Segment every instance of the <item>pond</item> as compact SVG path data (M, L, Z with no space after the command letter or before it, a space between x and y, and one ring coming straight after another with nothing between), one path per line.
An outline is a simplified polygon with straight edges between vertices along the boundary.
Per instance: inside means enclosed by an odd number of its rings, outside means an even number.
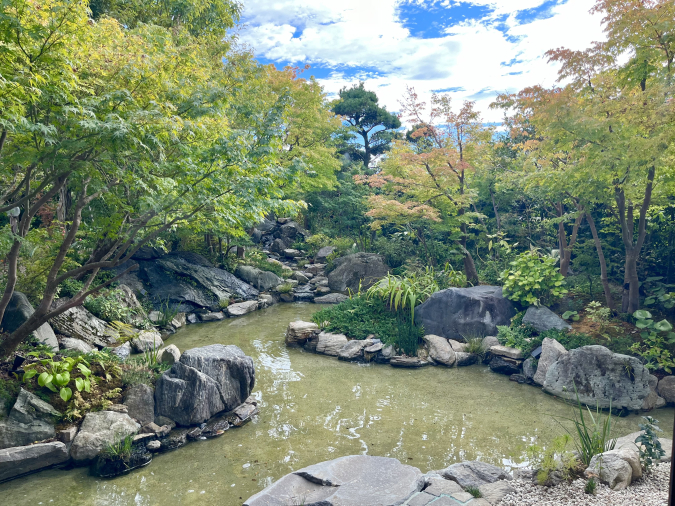
M553 417L572 416L571 407L531 386L517 384L481 365L462 368L429 367L421 369L396 369L389 366L348 363L284 346L284 332L290 320L307 320L321 307L313 304L282 304L235 319L186 327L166 341L183 350L215 343L235 344L254 359L256 372L255 396L259 399L260 413L256 420L219 438L195 442L177 450L157 456L149 466L110 481L89 477L87 469L50 470L0 485L0 497L11 506L62 505L236 505L290 471L344 455L366 453L372 455L393 457L427 472L466 459L476 459L511 468L525 461L525 448L534 442L544 444L564 432ZM639 415L614 420L614 436L621 436L638 430ZM663 409L656 412L667 437L672 437L673 409Z

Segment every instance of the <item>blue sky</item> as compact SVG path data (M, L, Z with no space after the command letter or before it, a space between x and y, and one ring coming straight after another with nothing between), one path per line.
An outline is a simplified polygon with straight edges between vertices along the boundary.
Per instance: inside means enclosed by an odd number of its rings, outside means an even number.
M497 93L516 91L533 84L554 85L557 67L546 62L543 54L549 49L560 47L584 50L591 42L604 39L599 17L588 14L594 0L244 0L244 26L240 35L242 41L253 48L258 59L264 63L273 63L280 68L286 65L311 66L305 75L314 75L331 97L341 88L363 80L367 88L377 92L382 102L392 111L399 110L398 102L408 86L412 86L423 98L435 91L451 93L454 101L474 100L487 121L499 121L499 113L487 108Z

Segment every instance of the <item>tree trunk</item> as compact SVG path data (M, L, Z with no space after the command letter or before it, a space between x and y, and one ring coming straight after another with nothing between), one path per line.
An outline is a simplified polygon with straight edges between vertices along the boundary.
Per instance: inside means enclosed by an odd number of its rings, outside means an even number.
M572 250L576 242L578 231L584 216L580 211L573 226L573 230L568 243L567 240L564 222L560 221L558 225L558 237L560 252L560 273L565 277L567 276L571 259ZM558 213L559 218L564 217L564 204L561 202L554 205Z
M607 275L607 267L600 239L593 219L590 212L586 212L586 219L589 225L594 241L600 265L601 276L601 280L606 301L606 304L609 309L614 310L614 306L610 288Z
M236 250L236 254L237 258L244 259L245 257L245 248L242 246L237 246Z
M494 194L492 190L490 190L490 192L493 208L495 214L497 226L497 230L500 231L501 229L501 225L500 216L498 210L498 208L495 201Z
M630 201L626 202L624 189L617 186L615 190L615 199L617 203L617 216L622 232L622 238L625 249L625 265L624 288L622 303L622 311L632 314L639 309L639 279L637 271L637 263L646 235L646 228L647 212L650 206L655 172L655 166L648 169L647 180L643 202L640 207L637 240L634 236L635 232L634 221L634 204Z

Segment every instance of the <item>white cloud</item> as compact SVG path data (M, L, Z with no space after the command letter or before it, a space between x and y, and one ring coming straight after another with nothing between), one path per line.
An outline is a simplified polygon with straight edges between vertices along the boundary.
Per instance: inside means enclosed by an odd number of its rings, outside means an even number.
M447 28L444 34L434 38L414 37L400 19L401 0L247 0L245 6L245 21L247 26L242 33L242 41L254 47L257 55L279 62L306 63L337 69L330 77L319 79L328 93L336 93L342 87L364 79L367 88L376 91L382 102L391 110L396 110L407 85L414 86L421 96L427 96L434 90L453 88L463 89L452 93L455 100L475 99L486 120L499 122L499 113L487 110L495 92L514 91L533 84L552 85L556 78L556 67L547 63L543 56L547 50L562 46L577 49L588 47L592 41L604 39L598 15L592 17L589 12L594 0L572 0L553 6L548 18L520 21L516 12L542 6L546 0L469 0L472 5L488 7L493 10L482 19L471 19ZM414 0L419 5L453 6L454 0ZM497 19L506 19L502 26L496 26Z

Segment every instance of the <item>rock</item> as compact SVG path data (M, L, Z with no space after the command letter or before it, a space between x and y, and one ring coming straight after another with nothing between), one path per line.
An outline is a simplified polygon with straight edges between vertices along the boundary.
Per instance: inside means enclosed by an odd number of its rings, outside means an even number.
M550 366L558 360L563 355L567 353L567 351L556 339L544 338L542 345L542 352L538 360L537 369L536 373L533 378L534 382L539 385L543 385L546 378L546 374Z
M158 350L164 346L164 343L160 334L160 333L154 330L144 330L139 333L138 336L130 341L132 347L136 352L141 353Z
M140 444L132 446L130 454L124 458L112 457L104 455L98 455L90 468L91 474L98 477L109 478L127 473L133 470L144 466L148 464L152 461L152 454L147 450L145 445Z
M532 357L528 357L523 363L523 375L529 380L533 380L535 374L537 369L536 360Z
M68 450L65 444L61 442L50 442L25 446L21 446L4 449L0 449L0 482L14 478L37 470L42 469L63 463L69 460Z
M487 483L478 487L482 497L484 499L491 505L498 505L504 497L515 492L515 489L505 481L500 480L492 483Z
M283 251L283 256L287 258L300 258L303 256L302 252L296 249L288 248Z
M319 326L313 322L295 321L289 323L286 333L285 342L287 346L296 346L301 345L309 338L313 336L315 332L319 330Z
M184 426L202 423L221 411L229 411L240 405L248 398L255 383L255 373L252 359L244 354L239 348L233 345L226 346L217 344L185 351L178 362L158 379L155 392L155 408L158 415L165 416Z
M282 301L285 302L289 303L294 301L295 299L295 297L293 293L281 293L279 296Z
M326 266L326 264L316 263L311 265L306 266L305 271L313 275L314 276L321 274L324 270Z
M157 440L153 440L155 441L151 441L146 444L146 449L151 452L157 452L160 450L161 446L161 442Z
M216 311L218 312L208 312L200 315L200 321L205 322L221 321L225 318L225 314L221 311Z
M332 291L339 292L345 292L349 290L354 293L358 292L359 288L366 290L372 286L389 272L388 266L386 265L382 256L372 253L356 253L339 258L334 262L335 268L328 276L328 284Z
M320 248L316 254L314 259L318 262L325 262L329 256L335 252L336 248L332 246L325 246L321 248Z
M539 332L543 332L554 329L559 330L569 330L573 327L566 322L552 311L546 307L542 306L538 307L534 306L530 306L527 310L522 322L525 325L529 325Z
M275 304L276 302L273 295L267 294L261 294L258 299L258 308L260 309L264 309L271 306Z
M107 347L116 343L119 338L119 333L110 327L102 320L96 317L82 306L78 306L69 309L62 313L52 318L50 322L59 333L69 337L78 339L84 341L91 346L100 348ZM52 309L58 308L70 300L66 298L61 298L55 300L52 304Z
M287 248L286 244L283 240L279 239L275 239L272 243L270 247L270 251L276 253L280 255L282 255L284 250Z
M25 294L15 290L7 306L1 323L0 328L6 332L11 333L18 329L35 311ZM57 339L52 328L49 323L45 323L33 332L34 337L41 343L51 347L52 351L58 351L59 347Z
M283 279L272 272L259 269L251 266L239 265L235 270L235 275L242 279L260 291L267 291L283 283Z
M56 435L58 440L65 444L71 443L73 441L79 430L77 426L72 426L65 429L59 430Z
M563 355L548 368L543 387L546 392L568 400L576 400L575 385L581 402L592 407L597 406L602 409L613 408L619 409L640 410L645 399L651 393L649 372L637 358L613 353L605 347L595 345L574 349Z
M258 300L253 300L229 305L227 309L228 314L230 317L241 316L254 311L258 309Z
M348 296L343 294L337 293L329 293L329 294L314 298L314 302L320 304L338 304L348 299Z
M622 490L628 487L633 480L642 476L641 468L637 451L625 448L608 451L594 456L585 472L586 477L598 476L601 482L606 483L613 491ZM633 471L637 471L637 476L633 476Z
M129 357L131 353L131 343L127 342L117 347L111 348L111 353L117 356L123 361Z
M508 377L510 381L518 382L519 384L523 384L527 382L528 378L523 374L517 373L516 374L512 374Z
M325 332L321 332L318 337L318 341L316 351L318 353L334 356L338 355L343 346L347 344L348 340L346 336L342 334L334 334Z
M161 427L158 425L154 423L154 421L143 425L140 431L140 434L155 434L161 431Z
M417 324L422 325L427 333L462 341L474 336L496 335L497 331L496 325L509 325L511 318L517 313L511 301L503 296L501 287L479 285L474 287L466 288L451 288L434 293L429 299L415 309L415 319Z
M6 421L0 421L0 449L28 445L34 442L52 438L56 435L53 422L62 415L49 404L30 392L21 388L18 396Z
M132 420L127 414L110 411L88 412L71 447L70 453L73 460L77 463L85 463L95 458L105 446L115 443L128 436L136 434L140 428L139 424Z
M191 278L206 294L212 300L218 301L234 297L246 299L256 298L259 294L258 290L228 271L214 267L210 262L200 255L190 252L173 252L156 261L157 265L166 270ZM170 279L166 281L175 283L175 279ZM161 297L157 300L166 300L166 297ZM206 307L210 304L199 304Z
M172 344L159 350L157 358L159 362L172 365L179 360L181 355L180 351L176 345Z
M302 272L296 270L293 274L292 279L297 280L299 284L305 284L309 282L309 278L305 276Z
M163 416L159 415L155 417L154 423L161 427L163 427L168 426L170 430L176 427L176 423L172 420L170 418Z
M482 343L482 349L486 352L490 351L493 346L498 346L500 345L499 341L496 337L492 336L487 336L483 338Z
M475 354L463 352L455 352L456 362L457 367L469 366L475 364L479 362L479 356Z
M394 356L390 359L389 364L395 367L410 368L414 368L421 367L429 365L429 362L422 360L417 357Z
M660 396L668 403L675 403L675 376L664 376L658 383L657 391Z
M467 347L468 347L468 343L462 343L458 341L451 339L448 340L448 341L452 348L454 352L465 352Z
M63 337L61 340L61 349L66 350L75 350L80 352L84 354L88 353L94 350L94 347L81 340L67 337Z
M489 363L489 366L492 371L498 373L508 375L516 374L520 373L520 362L506 357L495 355L497 356L493 356Z
M159 248L152 247L147 245L145 245L140 248L133 254L132 259L137 260L152 260L160 258L166 254Z
M155 421L154 406L154 392L152 388L145 384L137 384L128 389L125 394L123 403L127 406L127 412L129 416L137 421L142 426Z
M287 475L245 501L243 506L263 506L297 504L332 506L356 506L367 505L390 506L403 504L407 498L421 489L423 483L422 474L417 468L402 464L397 459L362 455L352 455L310 466Z
M364 353L364 349L374 344L372 340L351 340L346 344L342 347L338 353L338 360L354 361L358 361L363 359Z
M463 491L462 487L455 481L445 479L439 476L433 476L427 480L427 487L423 490L428 494L435 497L439 497L443 495L451 495Z
M168 436L164 438L160 441L161 445L161 449L164 451L171 450L178 448L187 444L187 434L190 429L185 428L173 429Z
M129 323L140 325L148 316L136 296L132 288L124 284L119 284L115 289L110 292L115 298L121 306L128 308L133 313L130 317Z
M500 480L512 480L511 476L504 470L496 466L479 461L467 461L451 465L438 473L446 479L456 481L462 488L473 487L478 488L486 484L498 482Z
M177 329L182 327L186 325L186 313L182 312L178 312L174 317L170 323L173 326Z
M316 297L317 296L321 296L326 295L331 293L330 288L326 286L317 286L315 292L315 299ZM336 294L339 295L343 295L341 294Z
M423 337L424 342L429 346L429 357L437 362L447 366L451 366L455 364L456 360L455 352L447 339L434 335L430 334Z
M493 355L510 358L514 360L522 360L523 356L522 350L514 348L503 346L501 345L491 346L490 351Z

